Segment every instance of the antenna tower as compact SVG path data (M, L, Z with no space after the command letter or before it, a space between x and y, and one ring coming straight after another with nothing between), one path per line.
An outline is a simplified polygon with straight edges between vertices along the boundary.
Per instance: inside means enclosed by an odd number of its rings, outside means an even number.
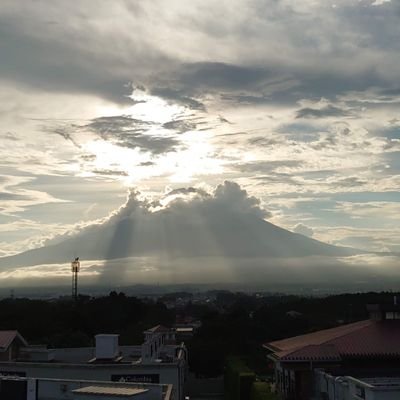
M80 270L80 266L79 257L76 257L74 261L71 262L72 280L72 298L76 301L78 297L78 274Z

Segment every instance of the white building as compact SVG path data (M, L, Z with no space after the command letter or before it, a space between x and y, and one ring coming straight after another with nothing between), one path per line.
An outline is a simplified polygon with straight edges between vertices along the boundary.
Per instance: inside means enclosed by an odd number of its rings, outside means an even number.
M3 358L0 362L0 374L32 378L42 378L123 382L163 384L172 384L175 398L180 400L184 398L183 388L187 373L187 350L183 343L179 344L172 344L174 339L174 332L162 326L157 326L145 332L145 340L143 344L138 346L118 346L118 335L96 335L96 347L78 348L48 349L44 346L29 346L16 331L7 331L7 336L0 332L0 347L8 356ZM2 344L2 336L7 339ZM12 348L12 352L7 349Z
M173 400L172 393L172 385L148 384L121 383L97 381L73 380L61 379L43 379L0 376L0 398L6 400L94 400L116 400L121 398L139 400Z
M321 370L315 372L315 387L313 400L351 400L355 399L360 400L396 400L400 399L400 377L378 377L356 378L352 376L336 376Z

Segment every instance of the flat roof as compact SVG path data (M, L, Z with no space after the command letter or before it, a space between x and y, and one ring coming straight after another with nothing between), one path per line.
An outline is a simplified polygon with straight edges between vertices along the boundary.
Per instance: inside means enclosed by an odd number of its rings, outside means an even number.
M81 394L105 395L123 397L130 397L147 392L149 390L147 389L132 388L122 387L100 386L89 386L81 388L71 391L75 394Z

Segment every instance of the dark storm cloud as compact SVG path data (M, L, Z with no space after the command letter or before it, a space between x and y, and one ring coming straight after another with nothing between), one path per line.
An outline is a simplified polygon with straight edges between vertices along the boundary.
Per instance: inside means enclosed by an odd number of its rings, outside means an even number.
M296 187L301 187L302 183L298 182L293 176L292 174L284 173L272 172L267 175L259 175L252 178L255 182L256 181L258 186L265 187L265 185L271 184L281 184L290 185Z
M198 124L192 120L188 119L177 119L175 120L169 121L163 124L163 128L172 130L176 131L180 133L184 133L184 132L196 130Z
M232 124L232 122L231 122L227 119L224 117L220 115L219 114L218 118L221 123Z
M104 136L116 134L120 134L122 131L126 131L130 133L140 134L146 132L148 128L154 125L150 122L137 119L122 115L117 115L119 116L101 117L92 120L89 124L85 125L85 127L91 129Z
M146 133L153 124L149 122L135 119L127 116L113 116L111 117L102 117L94 119L88 124L82 127L95 133L104 140L108 140L113 142L120 146L130 148L140 148L141 150L150 152L155 155L173 151L175 151L182 146L179 140L172 137L164 136L157 136Z
M161 97L170 102L176 103L192 110L205 111L206 109L204 104L198 99L191 97L195 94L193 90L178 90L174 88L170 87L161 87L153 86L149 85L148 88L151 94L155 96Z
M75 130L73 126L60 126L52 128L48 127L45 127L45 130L51 133L57 134L58 135L62 137L66 140L69 141L75 146L79 148L81 147L74 138L74 130Z
M344 117L352 115L348 110L345 110L335 106L329 105L319 109L311 108L303 108L297 111L296 118L317 118L338 117Z
M359 178L359 177L352 176L354 177L349 177L338 179L335 183L334 181L334 185L340 188L348 189L351 188L364 186L368 183L367 180Z
M288 64L279 64L268 67L247 66L239 64L231 64L211 61L209 62L177 64L173 71L168 71L160 82L164 82L162 88L157 88L157 80L148 86L152 94L174 101L194 109L204 109L204 105L199 101L208 93L218 94L223 100L235 103L254 105L270 104L293 105L298 101L305 98L319 99L324 98L334 100L337 96L350 91L366 90L371 87L379 87L383 90L391 90L392 83L383 77L373 68L352 73L343 74L334 69L317 70ZM333 106L328 106L323 110L305 110L305 117L342 116L348 116L347 111ZM168 82L173 82L173 89Z
M282 66L271 68L248 66L209 61L211 62L180 63L176 66L174 70L167 73L164 84L162 89L155 88L151 89L152 94L176 101L190 108L204 110L204 105L199 101L209 93L218 94L224 99L233 102L253 104L271 103L271 87L279 83L292 82L292 75L290 71L285 72L286 68ZM293 87L289 84L286 89L282 89L282 94L276 94L274 101L279 102L283 100L288 95L283 94ZM174 82L174 90L169 85L168 80Z
M332 148L336 148L339 142L339 138L336 135L330 134L326 136L319 139L318 141L310 143L310 147L315 150L322 150ZM354 142L353 146L355 147L357 146Z
M20 140L15 133L11 132L7 132L3 135L2 136L3 138L10 141L18 141Z
M96 175L113 176L128 176L128 173L125 171L116 170L106 169L96 169L91 172L95 173Z
M21 194L4 192L0 192L0 200L9 201L15 201L22 200L26 201L28 200L32 200L32 197L27 195Z
M398 47L398 23L399 7L394 1L375 8L366 2L351 2L338 4L336 8L303 4L258 0L243 8L240 3L227 12L227 21L221 21L219 14L225 6L217 7L214 16L198 7L163 7L163 3L136 5L116 1L115 9L118 13L120 25L110 27L108 13L101 4L96 8L83 5L73 8L66 2L59 1L56 7L47 7L39 3L22 8L6 3L0 17L1 54L0 75L3 79L26 84L41 90L93 94L115 102L130 103L131 82L145 85L151 93L197 110L204 110L203 98L208 92L216 93L234 102L252 104L275 103L292 103L301 98L330 98L350 90L363 90L372 86L393 91L395 67L380 68L381 49L392 55ZM181 52L175 50L181 44L174 41L178 32L184 32L188 42L193 38L194 47L190 48L183 42ZM152 17L157 9L157 24L154 28L154 41L145 28L152 25ZM282 39L286 50L277 53L275 44ZM235 56L218 55L218 48L223 53L227 46ZM249 43L255 46L254 54L248 53ZM319 11L322 13L317 20L312 13ZM230 37L234 39L228 47L225 40ZM166 39L161 48L159 38ZM197 60L192 62L182 61L188 59ZM65 15L69 21L61 20ZM286 35L282 38L282 27Z
M166 194L168 195L166 196L176 195L180 195L197 194L201 196L208 196L208 193L205 191L201 189L193 187L189 187L187 188L180 188L172 190Z
M88 162L96 160L97 156L93 154L83 154L80 158L83 160Z
M265 147L267 146L271 146L275 145L282 144L283 140L275 137L256 136L249 139L247 140L248 144L252 145Z
M89 61L89 52L83 53L71 43L67 45L58 43L50 39L45 41L37 39L30 35L22 33L18 23L6 20L4 16L0 16L0 50L1 54L0 73L1 78L32 86L37 89L50 91L70 93L84 93L96 95L117 103L132 103L127 96L131 94L131 89L128 84L131 78L129 74L116 75L110 74L103 63L97 63L93 60Z
M269 78L276 76L277 73L264 68L248 67L218 62L202 62L200 63L182 64L180 72L180 82L185 86L189 86L194 85L200 88L215 88L222 89L226 88L235 89L251 88L259 84Z
M293 160L278 160L274 161L257 161L245 163L236 164L235 168L242 172L255 173L263 173L275 171L276 169L284 167L288 168L292 168L301 167L304 163L299 161Z
M162 136L149 133L149 129L159 126L155 123L133 118L123 115L118 116L102 117L93 119L87 125L68 124L68 125L52 127L47 125L41 129L52 134L56 134L80 148L79 139L79 135L84 131L91 131L102 139L110 142L122 147L126 147L132 149L138 148L143 151L149 152L155 155L175 151L184 147L179 140L169 135ZM177 120L176 126L172 120L168 125L171 130L174 125L176 129L183 128L184 120ZM85 161L93 161L97 156L89 154L83 154L80 158Z

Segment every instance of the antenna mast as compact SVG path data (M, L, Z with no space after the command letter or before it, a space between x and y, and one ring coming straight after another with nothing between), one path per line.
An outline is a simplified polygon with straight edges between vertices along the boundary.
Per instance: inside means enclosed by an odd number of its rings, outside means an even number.
M71 262L72 280L72 298L76 301L78 297L78 274L80 270L80 266L79 257L76 257L74 261Z

